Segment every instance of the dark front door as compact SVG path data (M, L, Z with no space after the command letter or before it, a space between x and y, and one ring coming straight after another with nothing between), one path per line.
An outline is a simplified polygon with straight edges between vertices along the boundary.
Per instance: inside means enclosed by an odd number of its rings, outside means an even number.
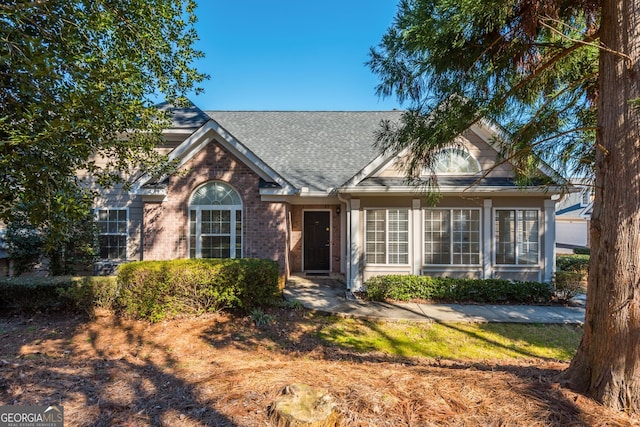
M326 211L306 211L304 214L304 248L304 265L303 267L305 271L330 271L330 212Z

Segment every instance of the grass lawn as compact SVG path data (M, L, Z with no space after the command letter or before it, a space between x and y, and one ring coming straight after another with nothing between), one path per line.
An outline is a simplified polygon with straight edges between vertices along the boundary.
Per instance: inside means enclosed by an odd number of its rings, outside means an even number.
M471 323L452 323L448 324L407 322L376 322L353 319L338 319L319 330L318 335L327 342L361 352L378 351L397 356L476 360L493 359L497 360L538 358L567 361L573 357L582 336L582 327L567 325Z

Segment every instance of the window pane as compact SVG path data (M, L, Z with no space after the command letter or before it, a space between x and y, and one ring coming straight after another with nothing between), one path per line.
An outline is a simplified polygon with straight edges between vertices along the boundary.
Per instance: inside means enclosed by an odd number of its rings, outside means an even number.
M201 252L202 258L230 258L230 241L229 237L217 236L202 236L202 243Z
M539 250L538 245L538 211L534 210L528 210L526 211L518 211L518 264L525 264L529 265L538 263L538 254Z
M123 260L127 258L126 250L127 234L127 209L99 209L97 216L97 227L99 231L98 246L98 254L101 259L121 259Z
M408 231L409 227L408 214L408 210L404 209L394 209L388 211L388 253L389 255L388 264L408 264Z
M424 264L448 264L451 262L450 249L450 212L447 210L424 210Z
M452 209L452 241L453 251L452 264L479 264L479 248L480 230L479 211L468 209Z
M210 182L198 188L191 197L190 204L192 206L198 205L203 206L210 205L215 206L228 205L241 205L241 199L238 193L231 187L227 184L222 182Z
M515 231L515 210L497 210L495 213L495 227L496 261L497 264L516 264L515 249L515 240L516 236Z
M365 239L366 263L381 264L386 263L385 238L385 222L386 210L367 210L366 215L365 228L366 226Z
M240 209L229 209L224 207L220 209L200 209L200 235L196 234L198 230L196 216L197 209L191 210L190 221L190 257L217 258L229 258L233 257L238 258L242 256L242 214Z

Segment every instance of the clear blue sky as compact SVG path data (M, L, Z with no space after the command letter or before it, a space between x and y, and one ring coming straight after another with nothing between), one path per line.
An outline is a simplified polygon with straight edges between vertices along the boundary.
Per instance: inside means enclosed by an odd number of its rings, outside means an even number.
M205 59L197 64L199 70L210 75L211 79L204 83L205 93L190 98L201 109L214 110L386 110L401 107L394 98L380 99L374 92L379 79L364 64L368 59L369 48L378 44L395 16L398 0L326 0L322 1L288 0L199 0L197 29L200 39L196 47L205 53Z

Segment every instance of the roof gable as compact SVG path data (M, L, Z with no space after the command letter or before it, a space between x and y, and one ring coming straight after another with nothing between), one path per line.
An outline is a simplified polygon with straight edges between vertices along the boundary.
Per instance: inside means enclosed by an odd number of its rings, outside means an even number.
M459 137L457 142L466 147L475 160L480 163L482 171L476 175L446 176L438 178L439 188L443 191L450 191L459 192L467 188L474 187L478 190L495 191L518 187L514 179L514 174L509 162L497 162L499 150L496 141L505 137L501 131L486 120L473 125ZM343 190L358 187L366 187L371 191L375 186L382 187L395 187L404 191L413 186L407 184L404 171L401 165L403 159L410 151L406 149L398 154L386 154L380 155L357 173L343 185ZM565 182L562 177L546 165L542 165L539 169L541 173L553 179L559 184Z
M327 192L341 185L379 156L374 146L376 132L382 120L398 120L403 112L397 111L338 112L334 111L206 111L210 117L223 125L230 134L248 147L260 158L280 173L288 181L298 189L305 188L313 192Z

